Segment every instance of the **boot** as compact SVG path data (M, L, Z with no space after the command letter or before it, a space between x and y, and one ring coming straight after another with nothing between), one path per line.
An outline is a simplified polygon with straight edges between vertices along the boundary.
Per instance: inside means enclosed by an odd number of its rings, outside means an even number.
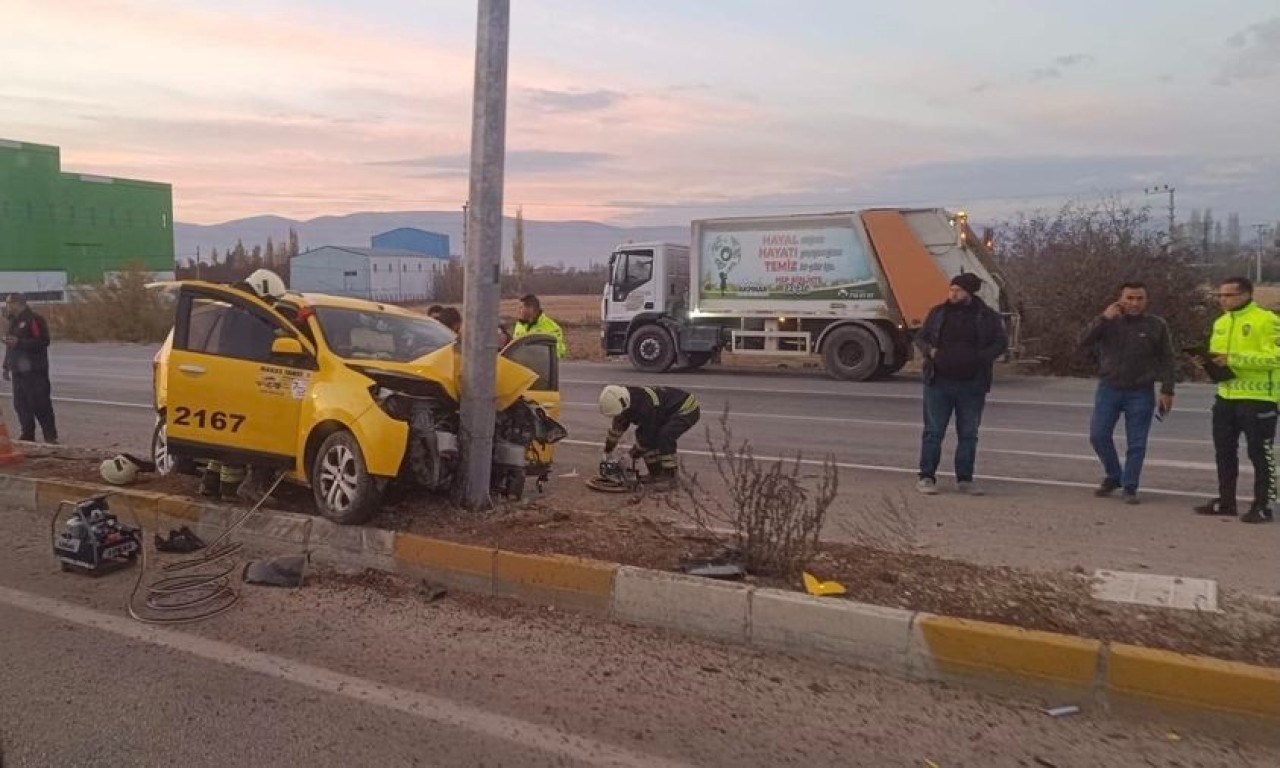
M201 477L201 481L199 489L199 495L216 499L220 497L220 474L218 469L206 467Z

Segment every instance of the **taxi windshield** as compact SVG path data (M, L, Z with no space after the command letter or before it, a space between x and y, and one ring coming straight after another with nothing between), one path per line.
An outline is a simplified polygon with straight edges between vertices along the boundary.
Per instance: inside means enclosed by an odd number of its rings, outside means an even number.
M375 311L327 307L316 307L315 314L327 345L341 358L355 360L379 360L399 362L409 362L453 343L456 337L446 326L426 317L412 317Z

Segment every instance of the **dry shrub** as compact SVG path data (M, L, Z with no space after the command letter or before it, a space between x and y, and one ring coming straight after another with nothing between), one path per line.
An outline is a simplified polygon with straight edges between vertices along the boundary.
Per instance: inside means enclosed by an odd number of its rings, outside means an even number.
M1097 202L1068 204L1055 214L1041 213L1021 216L1001 227L998 255L1003 272L1015 290L1023 316L1022 341L1027 355L1045 358L1045 372L1061 375L1089 375L1097 372L1093 359L1077 345L1079 335L1101 311L1118 297L1121 283L1138 280L1148 285L1149 311L1167 320L1177 348L1205 340L1212 312L1208 276L1192 265L1188 252L1177 247L1169 248L1166 239L1147 209L1134 209L1112 199Z
M841 522L840 527L851 542L873 549L889 552L909 552L915 548L918 529L918 515L904 494L899 493L896 497L886 493L873 503L856 508L849 518Z
M150 272L142 265L130 264L113 279L105 283L77 290L65 304L44 307L54 339L62 341L152 343L163 341L174 322L173 300L164 292L146 288L146 284L153 279Z
M735 442L729 422L729 410L727 406L719 420L720 436L716 437L708 425L707 440L714 467L727 489L725 493L709 492L694 473L681 475L678 495L671 500L672 505L700 528L709 532L727 528L748 572L761 575L796 576L817 551L827 512L838 493L838 470L833 456L826 456L811 488L802 474L802 455L798 452L794 461L783 460L765 461L756 458L749 441Z

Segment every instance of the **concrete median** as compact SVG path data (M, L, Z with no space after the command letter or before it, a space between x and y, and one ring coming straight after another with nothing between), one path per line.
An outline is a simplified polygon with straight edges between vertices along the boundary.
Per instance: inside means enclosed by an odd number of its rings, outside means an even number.
M295 549L307 541L325 560L429 577L461 591L504 596L609 617L619 621L791 653L834 659L900 677L976 677L1033 686L1090 690L1102 699L1136 698L1201 710L1280 720L1280 670L978 621L958 619L615 564L564 556L530 555L371 528L337 526L313 516L264 510L249 517L237 538ZM243 515L245 509L175 496L0 474L0 501L49 513L63 500L74 501L110 490L112 507L152 528L174 521L219 534Z

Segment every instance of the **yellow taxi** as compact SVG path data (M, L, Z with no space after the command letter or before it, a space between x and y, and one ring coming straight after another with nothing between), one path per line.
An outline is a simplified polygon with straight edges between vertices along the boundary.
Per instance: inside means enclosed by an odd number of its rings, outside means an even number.
M157 416L151 447L159 472L189 471L200 461L216 461L268 471L276 470L311 487L319 513L343 525L362 522L375 510L388 483L399 480L434 492L453 488L459 460L459 354L454 333L431 318L391 305L330 295L283 292L275 296L260 296L249 288L196 281L167 284L177 292L175 326L154 360L154 391ZM493 491L518 499L530 474L545 480L554 444L567 434L559 423L558 358L552 336L531 336L513 342L498 357Z

